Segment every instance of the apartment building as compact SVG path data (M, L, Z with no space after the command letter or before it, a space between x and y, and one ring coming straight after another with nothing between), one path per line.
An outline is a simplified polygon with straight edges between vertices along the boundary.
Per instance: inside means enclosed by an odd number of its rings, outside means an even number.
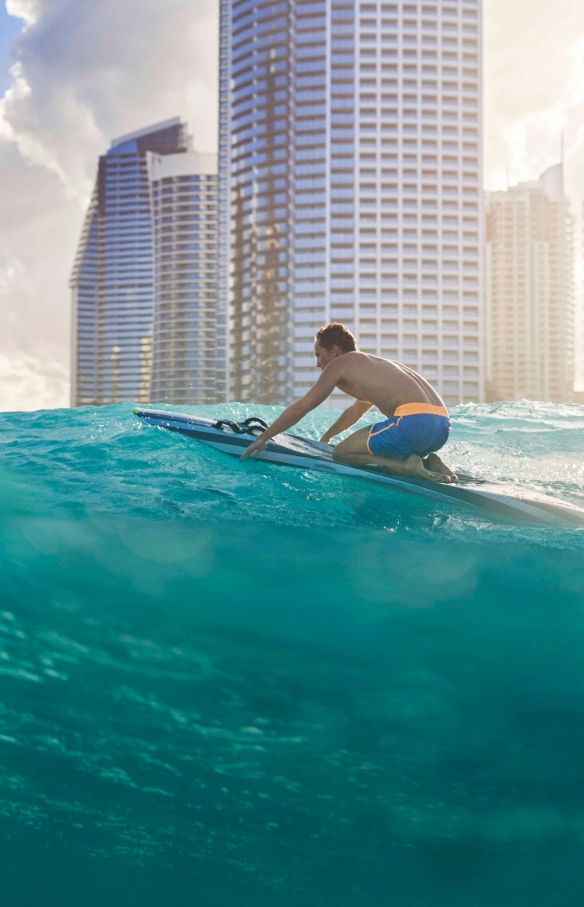
M482 136L481 131L481 6L476 0L433 3L406 3L281 0L221 0L219 198L220 226L219 305L229 312L228 396L236 400L285 404L303 394L314 381L313 335L321 325L335 319L350 326L364 351L401 360L426 375L450 404L483 399L484 372ZM342 395L335 393L330 404L338 406Z
M545 171L537 181L522 183L505 191L487 194L486 211L487 373L487 396L490 401L528 399L561 402L572 402L574 386L574 297L573 274L573 223L569 205L563 191L563 166L558 164Z

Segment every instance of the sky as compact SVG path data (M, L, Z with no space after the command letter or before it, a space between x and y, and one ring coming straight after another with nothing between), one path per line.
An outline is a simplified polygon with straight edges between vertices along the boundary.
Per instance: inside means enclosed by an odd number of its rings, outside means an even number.
M29 0L0 1L0 411L68 406L70 297L68 283L85 210L93 186L98 155L106 150L111 138L179 114L187 120L199 151L216 148L218 6L209 0ZM575 210L580 213L584 196L584 2L561 0L484 0L484 164L486 189L498 189L537 176L560 158L561 134L565 133L566 185Z

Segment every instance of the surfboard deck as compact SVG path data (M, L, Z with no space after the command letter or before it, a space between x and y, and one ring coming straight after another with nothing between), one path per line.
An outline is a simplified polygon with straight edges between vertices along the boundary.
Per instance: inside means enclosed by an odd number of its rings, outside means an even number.
M494 517L501 517L566 528L584 526L584 510L573 505L534 491L507 487L503 484L460 473L458 485L437 483L415 478L394 475L380 466L349 466L333 460L331 445L283 432L270 441L257 460L335 475L340 475L383 484L405 493L433 500L470 506ZM162 410L137 409L133 412L145 424L165 429L199 441L232 456L239 457L261 430L261 420L249 420L257 424L249 426L225 420L212 420L187 414Z

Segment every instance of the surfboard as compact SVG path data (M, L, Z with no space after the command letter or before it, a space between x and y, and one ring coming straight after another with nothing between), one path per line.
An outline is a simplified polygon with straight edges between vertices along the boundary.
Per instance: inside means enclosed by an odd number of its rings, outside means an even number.
M350 466L332 460L332 445L283 432L270 441L257 460L276 464L383 484L401 492L436 501L459 504L472 507L488 515L566 528L584 526L584 510L571 504L528 489L523 490L460 473L458 485L437 483L421 479L393 475L380 466ZM263 420L253 417L240 424L226 419L212 420L187 414L163 410L135 409L134 413L145 424L164 429L201 442L219 451L238 457L267 425Z

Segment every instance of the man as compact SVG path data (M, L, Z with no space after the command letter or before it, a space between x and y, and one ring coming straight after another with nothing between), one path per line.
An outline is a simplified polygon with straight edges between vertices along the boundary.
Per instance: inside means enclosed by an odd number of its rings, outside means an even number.
M264 449L268 440L290 428L327 398L336 387L357 399L320 438L325 442L352 426L374 405L386 416L386 420L358 430L334 447L333 459L351 465L376 464L384 467L392 473L446 483L458 481L456 475L436 453L447 441L450 429L448 412L441 398L426 380L403 364L358 351L354 335L343 324L333 323L318 330L315 339L316 366L322 370L320 378L302 399L292 404L246 449L241 459L259 455Z

